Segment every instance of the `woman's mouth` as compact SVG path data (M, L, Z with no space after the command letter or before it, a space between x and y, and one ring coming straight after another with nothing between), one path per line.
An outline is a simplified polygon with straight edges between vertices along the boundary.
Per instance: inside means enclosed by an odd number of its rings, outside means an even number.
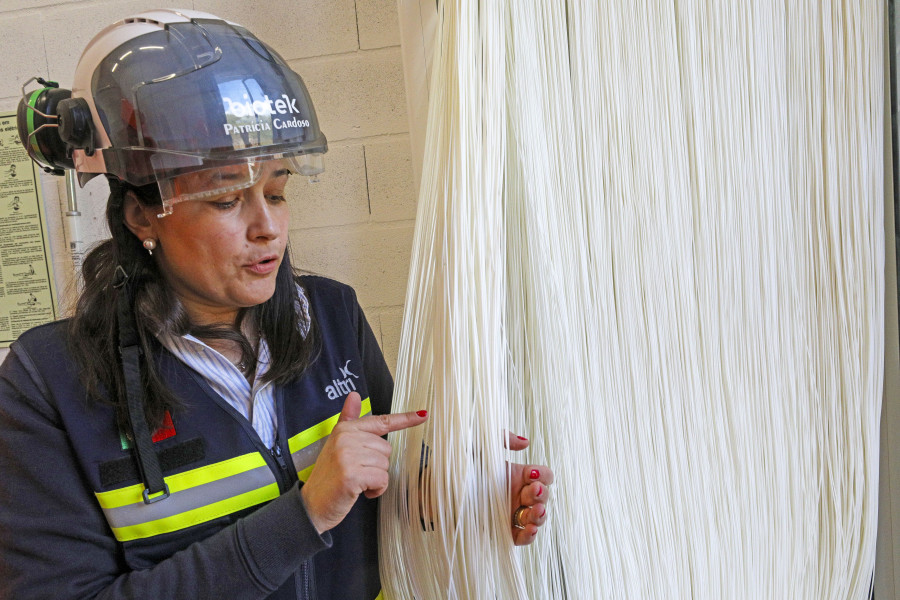
M245 265L246 268L255 273L263 275L268 274L276 270L279 264L278 257L275 255L270 255Z

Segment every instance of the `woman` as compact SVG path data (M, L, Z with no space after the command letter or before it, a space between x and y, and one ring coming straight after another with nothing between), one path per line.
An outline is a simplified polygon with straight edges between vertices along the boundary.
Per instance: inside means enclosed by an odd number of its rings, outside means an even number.
M20 109L22 134L33 157L50 169L75 168L82 180L104 173L110 184L107 218L112 237L90 253L84 264L85 289L72 319L30 330L14 344L0 374L0 596L14 598L200 597L205 598L375 598L381 593L377 567L376 500L388 484L389 432L424 423L425 411L389 415L393 381L351 288L320 277L295 277L287 250L289 210L283 194L289 176L322 170L316 159L327 148L304 84L275 53L244 29L199 12L153 11L118 23L100 33L87 48L77 69L72 94L51 88L34 93ZM512 478L511 534L517 544L531 543L543 521L552 472L547 467L515 465ZM59 116L58 128L41 128L37 112ZM511 447L519 450L528 443L513 437Z

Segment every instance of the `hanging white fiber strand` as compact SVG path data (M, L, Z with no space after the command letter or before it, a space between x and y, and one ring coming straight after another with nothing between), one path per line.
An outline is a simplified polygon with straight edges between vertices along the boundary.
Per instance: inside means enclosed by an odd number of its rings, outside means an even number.
M389 598L454 598L523 597L524 581L516 565L511 544L496 545L492 540L509 538L509 501L506 496L507 467L504 447L509 418L506 403L506 344L503 324L505 293L502 192L506 121L504 101L506 9L499 2L475 3L463 1L442 3L441 45L438 52L426 144L428 151L417 222L404 331L400 354L395 396L398 411L411 404L429 409L428 424L395 437L394 481L383 502L380 537L383 565L403 565L383 582Z
M712 0L654 3L459 1L441 3L441 39L432 87L428 137L395 395L395 410L430 409L428 428L392 436L395 460L381 518L382 577L387 598L867 599L874 568L884 319L883 150L883 4L874 0L725 3ZM547 464L557 473L548 520L532 548L512 549L503 460ZM503 455L502 430L507 427L533 440L525 456Z
M599 517L597 498L603 485L602 466L607 462L597 443L596 432L602 412L592 405L601 401L590 378L597 367L584 365L604 353L596 329L588 275L589 247L585 233L572 102L566 11L564 4L548 0L510 4L511 15L508 36L508 119L505 203L508 291L506 320L510 350L509 400L514 430L524 431L532 442L527 458L512 457L519 461L552 466L557 480L566 482L566 490L560 496L551 490L552 525L544 527L532 548L521 553L530 598L562 598L576 590L581 598L601 597L610 590L602 585L613 581L599 572L606 555L602 541L609 523Z

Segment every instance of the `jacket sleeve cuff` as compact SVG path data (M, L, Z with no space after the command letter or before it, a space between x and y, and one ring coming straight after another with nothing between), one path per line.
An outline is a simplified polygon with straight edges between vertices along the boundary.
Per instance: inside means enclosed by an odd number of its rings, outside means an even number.
M274 589L281 585L289 576L297 571L302 563L320 551L331 547L332 539L329 532L319 535L308 515L299 490L299 484L295 484L293 488L261 509L239 521L237 533L246 558L247 567L261 583Z

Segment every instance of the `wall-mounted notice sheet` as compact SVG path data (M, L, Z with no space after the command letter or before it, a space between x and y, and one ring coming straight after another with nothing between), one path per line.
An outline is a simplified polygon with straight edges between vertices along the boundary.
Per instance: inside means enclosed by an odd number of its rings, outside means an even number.
M0 347L8 347L21 333L30 328L57 319L50 248L42 199L38 167L29 157L19 140L16 124L16 114L0 114Z

